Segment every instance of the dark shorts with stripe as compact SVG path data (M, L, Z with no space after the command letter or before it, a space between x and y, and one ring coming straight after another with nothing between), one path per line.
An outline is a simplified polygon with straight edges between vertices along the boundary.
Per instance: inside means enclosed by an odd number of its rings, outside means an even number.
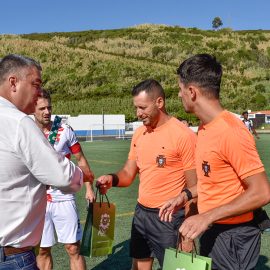
M140 204L137 204L133 220L131 233L130 250L130 257L137 259L143 259L152 257L156 257L158 260L161 267L163 264L165 249L169 247L176 247L177 241L177 232L184 219L184 210L182 209L174 214L172 222L162 222L158 216L159 210L158 208L149 208L145 207Z
M200 239L200 255L211 257L213 262L212 269L225 270L248 270L255 269L259 256L260 251L261 235L259 228L252 222L248 222L246 223L229 225L231 224L215 224L202 235Z

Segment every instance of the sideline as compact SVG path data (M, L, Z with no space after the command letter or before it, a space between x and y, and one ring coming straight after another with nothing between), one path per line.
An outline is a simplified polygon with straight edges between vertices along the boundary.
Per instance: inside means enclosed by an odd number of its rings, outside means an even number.
M115 162L100 160L88 159L89 162L92 162L104 164L109 164L118 165L123 163Z

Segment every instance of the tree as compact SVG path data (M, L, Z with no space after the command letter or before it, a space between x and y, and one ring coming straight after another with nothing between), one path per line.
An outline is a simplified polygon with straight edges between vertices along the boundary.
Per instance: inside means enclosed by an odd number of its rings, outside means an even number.
M215 17L212 22L212 27L215 31L216 30L223 25L223 23L220 17Z

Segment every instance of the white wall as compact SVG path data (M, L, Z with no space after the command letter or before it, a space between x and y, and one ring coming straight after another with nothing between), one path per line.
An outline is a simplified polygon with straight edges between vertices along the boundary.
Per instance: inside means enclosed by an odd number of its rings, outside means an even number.
M125 115L105 115L99 114L101 115L79 115L75 117L68 115L57 115L64 118L63 119L75 130L102 130L103 128L103 123L104 125L104 129L106 130L119 129L125 129ZM55 114L54 116L53 114L52 119L53 121Z

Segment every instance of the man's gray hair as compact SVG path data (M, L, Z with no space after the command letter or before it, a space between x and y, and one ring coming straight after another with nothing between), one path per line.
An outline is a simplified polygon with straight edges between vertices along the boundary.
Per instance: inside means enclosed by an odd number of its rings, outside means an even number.
M14 72L14 73L18 73L24 69L25 68L35 67L40 71L42 70L41 66L38 62L31 58L24 56L16 54L10 54L0 59L0 84L4 81L7 75Z

